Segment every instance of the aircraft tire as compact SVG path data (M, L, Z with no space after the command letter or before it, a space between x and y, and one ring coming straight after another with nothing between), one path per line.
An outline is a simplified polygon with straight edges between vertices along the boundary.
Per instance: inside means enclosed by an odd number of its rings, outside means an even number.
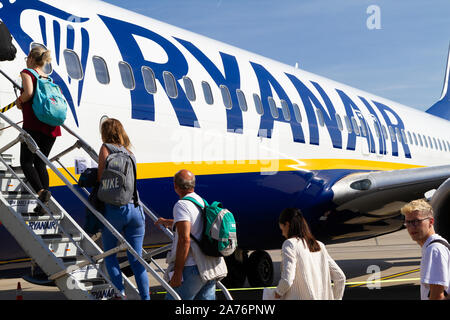
M237 248L235 252L231 256L225 257L225 261L227 265L228 273L227 277L226 277L221 281L224 286L228 288L240 288L244 285L246 278L246 267L248 259L248 252Z
M258 250L253 252L250 256L248 260L247 267L247 276L250 286L255 287L267 286L271 286L273 282L274 274L274 269L271 257L266 251Z

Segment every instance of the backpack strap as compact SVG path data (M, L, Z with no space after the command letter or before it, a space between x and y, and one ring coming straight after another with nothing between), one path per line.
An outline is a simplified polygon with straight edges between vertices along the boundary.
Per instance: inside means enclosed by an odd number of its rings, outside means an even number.
M38 81L41 77L38 72L37 73L34 69L30 68L26 68L25 70L26 70L33 74ZM51 81L52 83L53 81L53 80L50 76L46 76L48 77L43 79L47 79Z
M205 211L207 204L206 200L202 199L204 202L204 204L202 205L195 199L191 197L184 197L180 200L187 200L193 203L198 207L199 207L203 216L203 227L202 236L203 236L205 228L206 228L206 220ZM195 237L194 237L191 232L190 236L200 247L200 240L199 240Z
M203 205L201 204L195 199L191 197L184 197L180 200L187 200L193 203L197 206L203 211L206 207L208 205L206 201L202 198L202 199L204 203Z
M441 239L437 239L432 241L427 245L427 249L431 244L435 243L439 243L445 246L450 252L450 244L446 241Z

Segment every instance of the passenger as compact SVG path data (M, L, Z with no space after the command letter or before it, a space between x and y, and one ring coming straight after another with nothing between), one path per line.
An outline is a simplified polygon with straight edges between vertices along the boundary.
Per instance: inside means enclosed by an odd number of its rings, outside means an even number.
M420 267L421 272L420 276L421 282L420 288L421 300L441 300L446 299L448 290L450 285L450 248L448 242L443 238L434 232L434 223L433 210L430 204L424 199L411 201L411 202L402 207L401 212L405 217L405 225L412 240L416 241L422 248L422 257Z
M127 205L117 206L105 203L105 217L116 230L124 235L125 239L141 257L142 251L143 241L145 233L145 217L141 206L135 207L134 203L130 201ZM99 151L98 174L98 180L99 182L105 169L106 160L110 152L105 144L112 144L120 151L128 153L135 160L134 156L130 150L131 143L120 121L110 117L101 124L101 135L103 143ZM149 282L147 272L145 268L131 253L127 252L128 259L136 281L139 291L142 300L149 300ZM124 287L122 283L122 276L116 254L104 258L107 270L113 284L124 294ZM104 252L117 246L117 239L108 228L103 227L102 233ZM120 300L120 296L116 293L115 298Z
M166 273L166 279L183 300L215 300L216 281L226 276L227 272L226 265L223 257L211 257L203 255L195 241L191 241L191 235L200 240L202 236L203 226L202 213L200 209L190 201L181 199L186 196L196 199L199 203L203 203L202 198L194 192L195 186L195 177L193 173L187 170L181 170L174 175L174 188L180 199L174 206L173 211L173 215L174 219L169 219L159 218L154 225L163 225L166 227L175 227L176 231L171 252L168 256L169 267ZM170 294L166 294L166 300L172 300L173 298Z
M319 299L324 300L338 300L342 299L344 291L346 278L343 272L335 262L329 255L323 243L317 241L311 233L307 223L299 209L291 208L284 209L279 217L279 226L285 239L282 248L281 278L275 291L275 298L279 299L294 300L296 299L307 300ZM334 286L331 285L333 280Z
M48 157L57 137L61 135L61 131L59 126L51 126L40 121L35 115L32 107L32 103L37 82L35 77L29 70L25 69L21 72L22 83L23 89L16 101L17 108L22 110L23 118L23 128L34 140L43 154ZM46 165L37 155L32 153L28 148L26 143L21 143L20 154L20 163L25 176L30 185L38 195L39 200L45 204L50 200L52 194L49 190L49 178ZM33 69L42 77L46 78L48 76L42 71L45 64L51 61L50 51L40 47L36 47L31 50L26 59L27 68ZM37 213L41 215L45 213L44 209L39 205L33 210Z

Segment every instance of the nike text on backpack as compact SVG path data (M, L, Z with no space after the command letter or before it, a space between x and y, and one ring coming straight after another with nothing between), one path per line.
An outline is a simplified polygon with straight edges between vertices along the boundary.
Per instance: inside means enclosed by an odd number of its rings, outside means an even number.
M58 85L54 83L51 77L45 78L41 78L39 74L33 69L26 69L29 71L37 78L37 82L32 105L33 106L33 110L36 116L40 121L52 126L58 126L63 124L66 118L67 112L67 102L62 94Z
M236 223L233 214L225 208L223 208L221 203L216 201L210 205L203 199L204 203L203 205L191 197L185 197L181 200L187 200L192 202L201 209L203 218L203 230L201 239L196 239L191 233L191 236L201 249L205 255L218 257L231 255L235 250L237 246Z
M110 153L106 159L105 168L101 178L97 196L103 202L117 206L125 205L129 203L133 200L135 206L138 206L138 198L136 184L136 165L133 159L129 154L110 144L105 144Z

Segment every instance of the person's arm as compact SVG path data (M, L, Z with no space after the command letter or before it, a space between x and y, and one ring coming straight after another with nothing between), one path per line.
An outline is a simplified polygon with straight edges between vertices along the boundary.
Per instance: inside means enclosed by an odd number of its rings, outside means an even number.
M433 284L429 284L430 288L429 300L442 300L446 299L445 295L444 294L444 286L440 285Z
M172 228L174 220L172 219L167 219L160 217L154 224L155 226L162 225L167 228Z
M283 267L281 271L281 277L277 287L275 291L275 298L279 298L285 295L292 285L295 278L296 272L296 267L297 259L295 251L295 245L290 241L285 241L283 244L281 254L282 252L282 265Z
M34 91L32 79L30 75L23 72L22 71L21 75L23 90L21 94L17 99L16 101L16 105L18 109L22 109L22 104L28 101L32 98L33 94L33 89Z
M98 169L97 181L100 181L105 168L106 160L109 154L109 151L105 145L103 144L99 152Z
M333 296L335 300L342 300L342 298L344 294L345 287L346 277L343 271L342 270L326 251L330 273L330 277L333 282ZM324 247L322 250L326 250Z
M174 273L169 283L173 288L181 286L183 269L189 252L190 246L190 235L191 225L189 221L180 221L176 223L176 228L178 235L178 239L176 251L176 256L175 260Z

